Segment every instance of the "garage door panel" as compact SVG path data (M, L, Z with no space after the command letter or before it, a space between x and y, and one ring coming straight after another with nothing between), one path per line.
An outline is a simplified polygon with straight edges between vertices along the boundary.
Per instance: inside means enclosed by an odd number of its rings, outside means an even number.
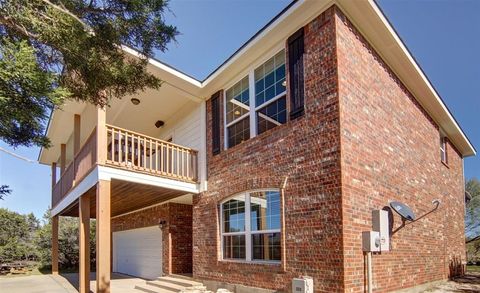
M114 260L113 259L114 270L117 272L140 277L147 279L154 279L162 275L162 238L161 231L158 226L144 228L115 232L113 234Z

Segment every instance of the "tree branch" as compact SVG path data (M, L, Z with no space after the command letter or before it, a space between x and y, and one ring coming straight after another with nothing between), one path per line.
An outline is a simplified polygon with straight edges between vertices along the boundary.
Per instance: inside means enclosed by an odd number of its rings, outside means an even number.
M63 8L53 3L48 0L41 0L45 3L58 10L63 13L67 14L68 15L79 22L85 29L87 33L94 35L94 33L91 27L90 27L85 23L77 16L65 8Z

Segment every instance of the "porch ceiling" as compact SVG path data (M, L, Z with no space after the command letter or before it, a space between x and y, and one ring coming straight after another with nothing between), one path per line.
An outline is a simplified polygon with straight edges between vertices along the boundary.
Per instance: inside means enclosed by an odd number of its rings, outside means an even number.
M112 217L133 211L170 200L185 194L185 192L171 189L148 185L118 180L111 180L111 215ZM90 218L96 218L96 187L93 187L83 195L90 197ZM59 215L64 216L78 217L78 201L76 201L67 209Z

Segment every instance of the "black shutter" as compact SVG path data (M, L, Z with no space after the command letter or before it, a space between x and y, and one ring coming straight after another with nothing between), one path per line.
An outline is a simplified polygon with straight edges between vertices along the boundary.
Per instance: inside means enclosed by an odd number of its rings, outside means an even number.
M221 120L220 110L221 112L220 105L220 92L217 92L211 99L212 115L212 151L213 155L220 153L220 127L221 123L220 118Z
M301 29L291 36L288 40L288 59L290 98L290 118L294 119L303 115L305 110L304 109L304 62L303 58L304 54L304 32L302 27Z

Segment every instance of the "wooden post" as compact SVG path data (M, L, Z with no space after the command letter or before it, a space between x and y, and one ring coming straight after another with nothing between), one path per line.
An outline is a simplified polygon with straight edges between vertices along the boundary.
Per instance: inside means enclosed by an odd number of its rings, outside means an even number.
M96 233L96 293L110 293L110 283L111 243L111 181L99 180L96 189L96 218L97 222Z
M83 194L79 199L79 293L90 293L90 199L88 194Z
M66 144L61 144L61 153L60 160L61 176L62 176L66 168Z
M58 275L58 223L59 219L58 216L53 216L52 219L52 251L51 260L52 270L52 274L57 275ZM55 186L56 182L56 173L57 165L54 161L51 166L52 172L51 177L52 175L52 182L51 180L52 188L52 199L53 197L53 187Z
M97 108L97 121L96 132L97 152L97 163L102 164L106 163L107 155L107 140L106 117L106 110L103 108Z
M81 125L80 115L76 114L74 114L74 143L73 141L74 150L73 155L75 156L78 152L80 149L80 139L81 131L80 133Z
M52 195L53 193L53 188L56 184L57 180L56 178L57 172L57 163L55 162L54 161L51 165L51 175L52 183L51 181L52 187Z
M58 235L59 217L57 216L53 216L52 219L52 258L51 262L52 266L52 274L54 275L58 275L59 270L58 269Z

